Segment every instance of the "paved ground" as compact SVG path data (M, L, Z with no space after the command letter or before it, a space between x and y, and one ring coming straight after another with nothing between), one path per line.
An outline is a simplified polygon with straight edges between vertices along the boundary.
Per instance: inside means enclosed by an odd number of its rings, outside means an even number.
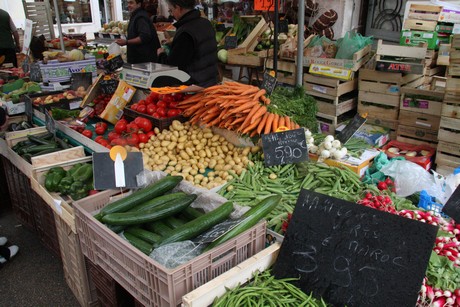
M11 244L19 245L19 253L9 262L0 267L0 306L17 306L21 307L32 306L65 306L67 307L80 306L78 302L69 288L64 278L62 263L60 259L54 255L40 243L36 234L21 225L10 208L6 208L0 204L0 236L6 236ZM0 196L0 203L5 201L4 194Z

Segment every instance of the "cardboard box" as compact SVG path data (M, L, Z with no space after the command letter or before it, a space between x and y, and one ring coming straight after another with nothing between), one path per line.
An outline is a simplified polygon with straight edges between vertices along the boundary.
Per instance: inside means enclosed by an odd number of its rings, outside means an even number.
M136 91L136 88L130 85L124 81L120 80L117 88L111 99L104 110L100 115L101 118L106 120L114 125L122 116L124 107L130 102Z
M437 31L422 31L406 30L402 30L400 40L400 45L407 46L419 46L420 43L426 43L428 49L438 49L439 42L438 35Z
M25 102L23 102L13 103L12 101L8 101L5 103L8 115L14 115L21 114L25 112Z
M387 143L390 139L390 128L383 127L365 123L365 124L361 126L359 130L354 133L353 138L358 138L362 139L371 145L377 147L381 147ZM337 128L336 133L342 130L346 125L342 125Z
M339 160L327 159L322 162L326 164L332 166L342 167L344 166L350 169L354 172L360 176L364 175L366 170L369 168L372 161L380 152L377 150L373 149L371 150L367 150L362 154L360 158L355 158L347 155L344 159ZM318 161L318 155L309 153L309 158L314 161Z

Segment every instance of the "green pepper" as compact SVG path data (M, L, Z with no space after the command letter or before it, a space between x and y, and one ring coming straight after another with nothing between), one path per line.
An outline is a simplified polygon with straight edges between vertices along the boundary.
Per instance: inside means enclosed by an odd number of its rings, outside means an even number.
M82 166L76 171L72 174L73 179L76 181L86 182L88 180L93 177L93 169L91 164L85 164Z
M85 183L84 183L80 181L75 181L70 185L69 195L73 200L77 200L85 197L88 195L88 191L87 191Z
M74 181L72 177L71 176L67 176L63 178L59 184L58 189L61 194L65 194L65 195L69 193L71 186Z
M66 174L67 173L65 169L59 166L56 167L52 167L48 172L48 174L53 173L58 173L63 175L64 178Z
M77 163L68 170L68 174L71 176L73 176L73 174L77 171L79 171L77 170L85 164L82 163Z
M45 188L50 192L57 192L58 190L58 186L60 182L64 177L65 176L61 173L49 173L46 175L45 184Z

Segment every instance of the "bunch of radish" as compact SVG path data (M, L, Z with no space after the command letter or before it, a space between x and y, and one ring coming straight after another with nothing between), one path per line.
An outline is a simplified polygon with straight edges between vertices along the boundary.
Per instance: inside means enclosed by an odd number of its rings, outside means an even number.
M376 209L382 211L388 212L393 214L397 214L397 212L394 207L391 198L387 195L383 195L375 193L368 191L363 199L357 201L357 203L362 205Z
M419 295L417 306L450 307L456 306L460 306L460 288L458 288L454 291L438 289L431 286L427 284L427 278L424 278L422 286Z
M435 246L433 250L439 255L447 257L447 258L455 263L455 265L460 266L460 243L458 239L454 237L437 237L435 242Z

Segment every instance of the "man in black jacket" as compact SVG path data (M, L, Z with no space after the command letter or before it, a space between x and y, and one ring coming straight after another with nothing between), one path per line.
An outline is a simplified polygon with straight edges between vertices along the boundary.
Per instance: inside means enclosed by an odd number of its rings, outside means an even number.
M186 84L193 84L204 87L208 87L217 84L218 78L218 71L217 46L214 29L208 20L200 16L200 12L194 8L195 4L195 0L167 0L170 12L177 21L174 25L177 29L171 45L169 54L167 55L163 48L158 49L159 63L175 66L188 73L192 78Z
M147 12L142 7L142 0L128 0L128 9L130 13L130 17L127 34L127 39L118 39L114 42L121 46L127 46L127 62L131 64L150 62L157 62L157 55L155 51L160 47L160 43L155 29L154 29Z

